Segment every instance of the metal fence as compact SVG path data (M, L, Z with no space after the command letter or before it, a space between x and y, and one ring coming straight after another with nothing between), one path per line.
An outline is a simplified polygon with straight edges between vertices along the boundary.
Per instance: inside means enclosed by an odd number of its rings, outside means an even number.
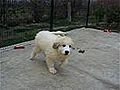
M0 47L1 47L29 40L33 39L36 33L40 30L57 30L59 29L65 31L84 26L87 27L92 27L101 29L110 28L114 31L119 32L120 27L119 22L120 24L120 4L119 0L0 0Z

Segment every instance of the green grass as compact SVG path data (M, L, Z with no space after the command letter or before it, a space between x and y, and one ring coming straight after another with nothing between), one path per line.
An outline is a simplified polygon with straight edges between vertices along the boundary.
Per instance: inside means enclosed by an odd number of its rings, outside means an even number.
M18 34L15 34L19 36L16 38L9 39L0 41L1 45L0 43L0 47L7 46L14 44L19 43L26 41L33 40L35 36L38 31L37 30L33 30L31 31L27 31L23 33L16 33Z
M8 30L7 28L7 31L11 32L10 31L14 33L15 34L11 35L11 38L1 40L0 43L0 47L8 46L13 44L20 43L26 41L28 41L34 39L35 36L38 31L38 27L37 29L35 28L36 29L30 28L24 28L26 27L22 28L24 27L20 28L21 27L17 28L11 28ZM5 31L0 31L3 32ZM2 34L2 33L1 32L1 34Z

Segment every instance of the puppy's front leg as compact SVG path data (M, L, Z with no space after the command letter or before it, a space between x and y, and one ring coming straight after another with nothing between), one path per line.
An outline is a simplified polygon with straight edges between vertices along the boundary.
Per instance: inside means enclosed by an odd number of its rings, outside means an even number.
M65 61L61 61L60 67L63 68L67 63L68 65L68 59L63 60Z
M46 58L47 67L48 67L50 73L54 74L58 73L57 72L54 66L54 61L52 59Z

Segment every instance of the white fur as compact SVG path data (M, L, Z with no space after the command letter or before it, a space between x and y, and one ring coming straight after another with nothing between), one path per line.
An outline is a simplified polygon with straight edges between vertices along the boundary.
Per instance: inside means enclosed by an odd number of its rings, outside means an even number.
M46 61L49 71L53 74L55 74L57 72L55 68L54 67L54 61L57 60L58 60L62 63L66 62L66 60L69 55L71 51L71 46L73 43L72 39L66 36L62 36L56 35L51 32L47 31L41 31L36 35L35 40L35 46L32 53L31 58L32 59L37 55L35 54L41 53L39 52L43 51L45 55ZM67 53L67 54L65 53L66 51Z

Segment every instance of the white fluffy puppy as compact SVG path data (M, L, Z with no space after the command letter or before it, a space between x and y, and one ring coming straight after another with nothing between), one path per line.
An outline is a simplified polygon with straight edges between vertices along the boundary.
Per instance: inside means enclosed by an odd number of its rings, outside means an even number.
M55 74L57 72L54 66L55 60L59 60L61 63L61 65L65 63L66 61L67 63L67 57L70 55L71 51L71 50L73 43L72 39L70 37L64 36L56 35L51 32L47 31L41 31L36 35L35 40L35 46L32 53L31 58L32 60L36 55L37 54L41 52L41 51L44 52L47 65L50 73Z

